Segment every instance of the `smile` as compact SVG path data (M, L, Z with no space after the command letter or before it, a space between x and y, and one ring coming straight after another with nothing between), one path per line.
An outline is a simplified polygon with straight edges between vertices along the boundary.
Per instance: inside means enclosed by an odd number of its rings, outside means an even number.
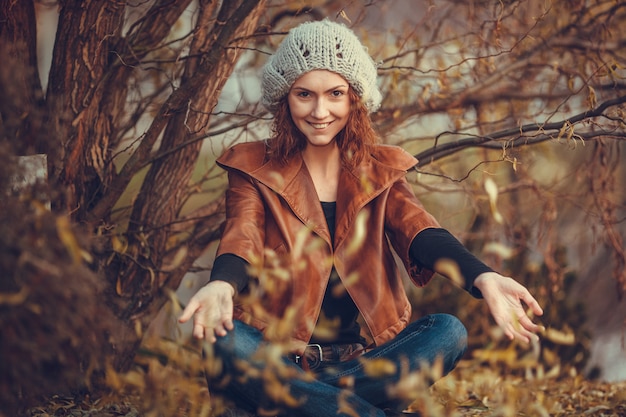
M332 123L328 122L330 123L309 123L313 128L318 129L323 129L329 126Z

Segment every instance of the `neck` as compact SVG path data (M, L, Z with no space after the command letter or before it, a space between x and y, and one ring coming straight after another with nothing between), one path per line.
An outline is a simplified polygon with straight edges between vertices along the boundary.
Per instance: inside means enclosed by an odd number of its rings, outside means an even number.
M337 191L341 166L340 161L340 154L337 146L314 147L309 145L302 153L302 157L312 179L316 189L317 195L320 201L331 202L337 200Z
M325 176L335 176L338 172L340 165L340 154L339 149L334 140L332 143L325 146L316 146L308 145L301 154L309 170L314 171Z

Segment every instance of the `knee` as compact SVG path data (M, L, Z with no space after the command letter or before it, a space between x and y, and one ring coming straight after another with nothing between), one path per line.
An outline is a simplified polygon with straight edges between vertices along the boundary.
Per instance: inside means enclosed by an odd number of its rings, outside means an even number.
M468 346L468 335L466 327L463 324L457 317L447 314L436 314L436 323L441 329L445 331L446 337L448 344L447 350L448 354L448 361L454 366L459 361L466 351Z
M441 322L443 327L446 328L451 338L458 340L460 345L467 346L467 336L468 338L467 330L463 323L456 317L452 315L446 314L439 314L437 319Z
M204 361L204 370L206 375L207 381L213 388L225 386L232 376L238 374L238 363L249 360L256 350L262 339L261 333L257 330L239 321L234 321L234 328L226 333L226 335L217 337L217 340L213 344L208 343L204 344L202 353Z
M215 355L229 362L249 358L255 352L262 340L262 334L256 329L242 322L235 320L233 329L227 332L225 336L218 337L212 347Z

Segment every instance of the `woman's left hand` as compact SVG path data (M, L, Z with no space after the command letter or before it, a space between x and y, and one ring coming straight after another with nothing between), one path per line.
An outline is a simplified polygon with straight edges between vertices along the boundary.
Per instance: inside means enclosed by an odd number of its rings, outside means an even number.
M538 339L536 333L541 327L532 322L522 305L522 301L529 307L533 314L538 316L542 315L543 311L539 304L526 288L511 278L503 276L494 272L487 272L478 276L474 282L474 286L480 290L496 322L503 330L506 336L512 340L516 338L528 344L532 338Z

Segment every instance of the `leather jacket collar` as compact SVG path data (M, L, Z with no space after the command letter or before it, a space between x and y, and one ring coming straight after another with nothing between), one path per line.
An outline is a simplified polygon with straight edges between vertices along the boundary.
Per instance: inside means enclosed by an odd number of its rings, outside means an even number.
M237 169L256 179L282 197L303 223L311 225L316 233L330 243L330 235L316 193L314 185L302 156L298 154L289 160L283 165L267 157L267 141L242 144L238 146L237 155L228 151L218 159L218 164L225 168ZM340 191L337 197L337 214L341 213L336 222L335 245L340 245L346 236L347 231L360 209L399 179L406 175L406 171L414 166L418 161L406 152L399 154L396 147L379 145L372 148L372 152L367 154L358 167L352 168L345 167L341 170L338 187Z

